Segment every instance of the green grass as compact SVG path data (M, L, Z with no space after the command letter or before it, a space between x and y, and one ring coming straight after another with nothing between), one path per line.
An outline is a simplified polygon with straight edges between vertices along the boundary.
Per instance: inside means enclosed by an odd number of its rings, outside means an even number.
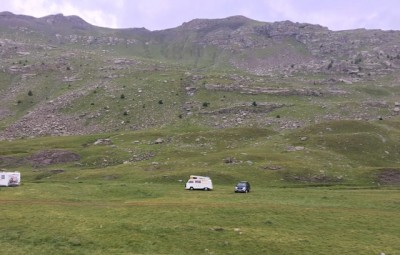
M188 254L297 254L326 254L328 248L331 254L378 254L382 252L395 255L399 248L399 238L397 232L400 224L396 216L400 206L397 202L400 194L395 190L368 190L313 188L271 188L253 183L253 192L246 194L233 194L232 185L224 185L214 182L215 190L211 192L193 192L184 190L182 183L177 182L174 184L132 183L123 179L116 181L95 181L68 183L25 183L17 188L1 188L0 210L5 220L1 226L0 239L3 244L3 252L18 254L41 254L45 253L71 254Z
M26 158L42 150L55 149L69 150L82 156L79 161L55 165L33 166L26 160L16 166L0 159L1 169L18 170L22 173L22 185L14 188L0 187L0 213L4 220L0 227L0 241L5 254L181 254L328 254L392 254L400 250L398 232L400 225L397 215L400 208L398 184L388 185L381 183L378 176L387 168L398 170L398 123L394 121L367 122L359 121L338 121L323 123L286 133L260 128L238 128L215 130L190 125L132 132L121 132L84 136L48 137L0 142L0 157ZM190 174L209 175L214 182L214 192L184 191L184 183ZM254 190L248 194L234 194L233 187L238 180L248 180ZM93 145L98 138L110 138L113 145ZM303 146L304 150L288 151L290 146ZM234 163L228 164L223 161L228 157L234 158ZM153 144L157 138L163 138L164 144Z
M376 75L348 84L337 80L352 78L344 74L298 73L267 76L254 75L234 67L234 62L246 69L253 65L269 70L268 63L279 61L282 68L291 67L295 71L301 60L310 56L309 48L292 39L265 42L264 34L242 34L264 48L232 45L223 49L201 43L204 38L218 41L221 36L213 27L185 33L169 33L161 31L150 35L143 31L119 31L100 28L79 32L81 36L91 34L100 40L105 37L135 38L134 42L111 45L104 43L86 44L54 41L54 36L17 32L2 27L3 36L22 44L31 54L24 56L13 55L12 44L5 46L4 72L0 74L0 130L13 129L12 124L21 124L27 128L39 123L17 123L28 114L37 114L51 122L51 115L64 115L80 124L80 133L108 132L99 134L0 141L0 169L22 172L22 186L14 188L0 187L0 233L1 253L10 254L296 254L395 254L400 250L398 232L400 150L400 120L393 110L399 91L398 74ZM51 165L39 165L29 160L34 154L47 150L65 150L81 155L77 161ZM207 175L213 179L215 190L211 192L190 192L183 189L184 183L190 174ZM245 94L243 88L267 88L318 91L320 95L269 95L265 93ZM250 181L254 191L248 194L233 194L233 185L240 180ZM252 103L284 106L272 110L254 111ZM227 86L236 88L217 91L208 90L206 85ZM224 25L230 31L237 28L240 22L232 20ZM94 145L95 140L110 138L112 145ZM11 75L9 67L15 65L25 70ZM57 26L58 33L72 33L70 29ZM154 144L157 138L163 138L163 144ZM65 78L76 77L75 81L65 82ZM187 87L196 89L193 94L187 92ZM127 62L118 63L117 58L125 58ZM234 36L239 44L248 44ZM60 97L65 102L57 107Z

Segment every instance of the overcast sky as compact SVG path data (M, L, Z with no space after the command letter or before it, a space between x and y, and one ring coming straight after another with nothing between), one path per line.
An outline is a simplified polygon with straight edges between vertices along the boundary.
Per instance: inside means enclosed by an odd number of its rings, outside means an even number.
M15 14L23 14L38 17L61 13L65 15L77 15L93 25L114 28L135 28L144 27L150 30L158 30L176 27L195 18L224 18L235 15L242 15L255 20L270 22L288 20L295 22L317 24L327 27L332 30L342 30L360 28L391 30L400 30L400 0L395 0L10 0L1 2L0 11L9 11Z

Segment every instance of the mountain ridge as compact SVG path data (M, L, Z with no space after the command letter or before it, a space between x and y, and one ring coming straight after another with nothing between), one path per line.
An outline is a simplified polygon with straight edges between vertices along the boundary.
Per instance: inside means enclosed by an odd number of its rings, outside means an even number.
M195 19L175 28L153 31L142 28L114 29L93 26L77 16L51 15L39 18L3 12L0 16L1 95L0 112L0 137L4 139L27 136L83 134L119 130L134 130L178 124L186 121L206 126L220 128L251 125L256 126L270 126L275 129L295 128L324 120L351 119L376 119L397 116L398 71L400 67L400 32L362 29L341 31L332 31L323 26L285 21L271 23L252 20L242 16L234 16L222 19ZM294 108L303 109L301 114L296 112Z

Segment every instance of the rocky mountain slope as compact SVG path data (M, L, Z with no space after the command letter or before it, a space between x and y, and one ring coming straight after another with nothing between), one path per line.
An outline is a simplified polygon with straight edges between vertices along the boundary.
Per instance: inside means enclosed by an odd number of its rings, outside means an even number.
M279 130L291 129L327 120L348 119L376 120L396 117L400 111L398 95L400 91L398 70L400 66L400 31L365 30L331 31L327 28L316 25L295 23L289 21L269 23L252 20L241 16L210 20L196 19L175 28L158 31L150 31L143 28L123 29L112 29L93 26L76 16L65 16L61 14L38 18L4 12L0 16L0 140L33 136L83 134L166 126L180 126L190 124L220 128L242 126L264 126Z

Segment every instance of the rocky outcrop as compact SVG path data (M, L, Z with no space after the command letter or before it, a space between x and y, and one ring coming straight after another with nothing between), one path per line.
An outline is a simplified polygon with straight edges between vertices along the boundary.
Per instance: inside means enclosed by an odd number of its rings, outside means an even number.
M190 118L203 124L219 128L254 125L272 127L277 130L298 128L312 122L340 119L382 119L400 114L400 105L395 97L400 78L397 74L400 68L400 31L365 30L331 31L326 27L288 21L270 23L252 20L242 16L236 16L223 19L198 19L185 23L178 27L159 31L149 31L145 29L112 29L96 27L75 16L53 15L39 18L0 12L0 71L3 75L0 97L0 140L27 137L55 135L88 134L124 130L134 130L163 125ZM312 108L316 116L309 116L308 110Z
M228 58L231 65L258 75L274 75L279 74L290 75L301 72L316 73L339 73L351 76L366 77L389 73L400 68L400 49L398 45L400 38L400 32L396 31L367 30L363 29L343 31L332 31L323 26L288 21L276 22L271 23L255 21L242 16L235 16L222 19L197 19L183 24L176 28L152 32L145 29L126 29L114 30L92 26L80 18L75 16L52 15L37 19L32 17L7 13L0 13L0 26L17 28L21 34L41 33L45 40L59 45L68 44L91 45L119 45L132 48L132 50L146 52L147 57L152 57L152 53L148 51L148 46L152 45L166 49L158 53L169 59L177 60L176 53L187 54L195 61L208 51L201 50L209 47L219 49L215 53L217 58L222 55ZM29 51L18 49L19 54ZM193 49L185 53L185 48Z

